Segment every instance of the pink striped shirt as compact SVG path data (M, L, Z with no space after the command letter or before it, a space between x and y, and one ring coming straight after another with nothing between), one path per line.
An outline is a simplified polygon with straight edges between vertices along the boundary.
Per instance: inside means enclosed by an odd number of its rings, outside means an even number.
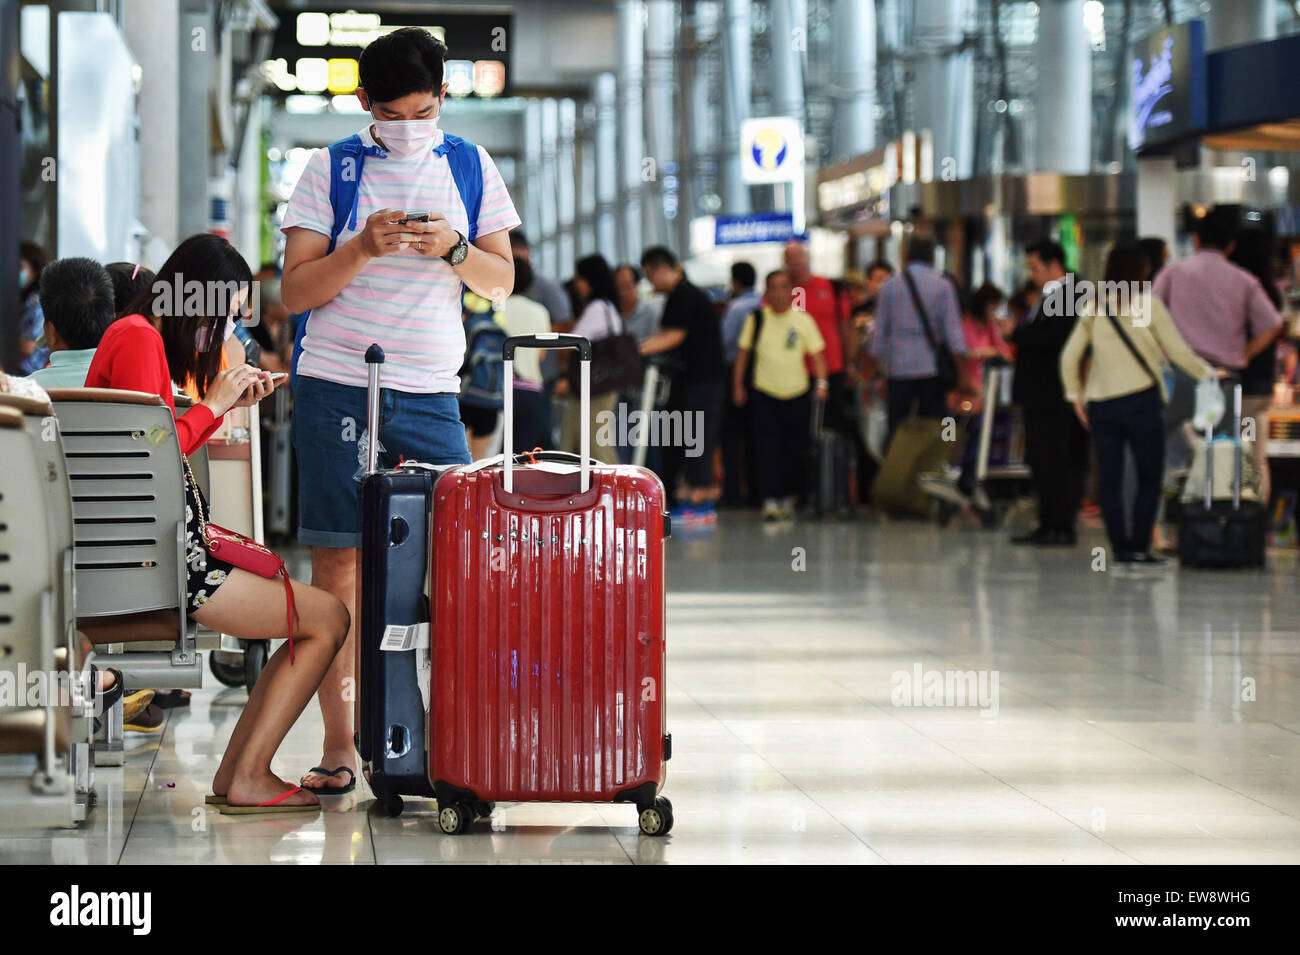
M458 392L465 342L461 313L461 281L449 264L411 249L372 259L333 300L313 310L304 337L298 373L342 384L363 387L368 383L364 352L375 341L385 349L384 387L415 393ZM362 169L355 230L345 228L338 238L340 246L360 232L368 216L383 208L413 212L440 211L455 230L468 234L468 217L446 158L431 153L405 160L367 155ZM330 165L328 149L321 148L310 158L288 204L281 230L301 227L330 236L334 218L329 199ZM478 237L518 227L520 220L497 168L485 150L478 146L483 171L483 192L478 224ZM376 145L368 127L359 133L366 146Z

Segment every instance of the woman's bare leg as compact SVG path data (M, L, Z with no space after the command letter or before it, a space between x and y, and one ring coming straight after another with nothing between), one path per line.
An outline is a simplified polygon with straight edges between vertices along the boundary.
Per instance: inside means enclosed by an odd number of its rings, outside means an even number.
M281 795L289 785L272 774L269 763L289 729L308 704L347 634L349 619L345 605L324 591L296 581L293 585L298 617L294 642L295 662L289 665L287 643L269 659L233 732L213 783L214 792L226 794L233 805L252 805ZM287 636L284 582L235 569L207 603L192 615L195 620L218 632L253 638L279 638ZM313 804L318 801L311 793L298 793L283 804Z

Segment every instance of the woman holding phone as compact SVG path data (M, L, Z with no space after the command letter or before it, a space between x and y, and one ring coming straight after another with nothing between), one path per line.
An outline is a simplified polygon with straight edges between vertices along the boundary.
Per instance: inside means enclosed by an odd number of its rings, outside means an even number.
M204 445L230 408L252 406L283 381L243 363L220 371L222 349L248 303L253 279L247 263L225 239L209 233L186 238L159 270L151 288L140 293L123 316L107 329L89 369L85 386L141 391L159 395L175 413L173 388L193 379L200 399L175 425L181 451L187 455ZM269 659L236 725L213 783L213 801L225 812L277 812L314 810L320 806L316 796L273 775L270 761L287 732L309 702L347 634L350 615L341 601L323 590L293 580L292 587L297 614L291 663L289 647L283 646ZM264 578L221 561L206 552L199 528L199 516L208 512L205 499L186 473L187 593L189 616L212 630L246 639L282 638L288 635L288 609L284 581ZM88 634L95 644L159 638L137 626L108 625Z

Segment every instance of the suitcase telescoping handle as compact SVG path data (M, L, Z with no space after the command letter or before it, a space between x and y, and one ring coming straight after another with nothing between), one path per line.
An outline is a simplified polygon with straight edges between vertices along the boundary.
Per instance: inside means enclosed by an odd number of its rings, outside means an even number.
M1233 470L1233 509L1239 511L1241 500L1242 460L1242 419L1243 385L1239 382L1233 386L1233 419L1234 423L1233 446L1234 453ZM1206 424L1206 443L1205 466L1206 470L1205 507L1207 511L1212 510L1213 500L1213 476L1214 472L1213 435L1214 423L1210 422Z
M373 343L367 350L365 355L368 371L367 406L367 458L366 473L376 472L379 441L378 435L379 427L380 397L380 368L385 360L385 353L379 344Z
M581 336L551 332L509 337L503 345L504 370L503 411L504 490L508 493L513 492L513 364L515 349L520 348L553 349L575 349L579 352L580 370L580 451L580 493L585 493L590 486L590 373L592 350L590 341Z

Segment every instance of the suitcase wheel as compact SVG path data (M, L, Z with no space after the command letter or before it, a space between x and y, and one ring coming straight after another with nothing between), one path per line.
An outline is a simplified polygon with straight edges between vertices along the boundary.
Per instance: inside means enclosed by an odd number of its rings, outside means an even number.
M640 831L647 836L658 837L667 835L671 829L673 824L672 803L665 797L656 797L653 804L640 809L638 823Z
M439 808L438 817L439 827L443 833L450 835L462 834L468 830L474 818L474 810L469 806L463 803L452 803Z
M404 803L400 795L393 793L384 792L377 795L376 806L381 815L388 817L398 817L402 812L404 807Z

